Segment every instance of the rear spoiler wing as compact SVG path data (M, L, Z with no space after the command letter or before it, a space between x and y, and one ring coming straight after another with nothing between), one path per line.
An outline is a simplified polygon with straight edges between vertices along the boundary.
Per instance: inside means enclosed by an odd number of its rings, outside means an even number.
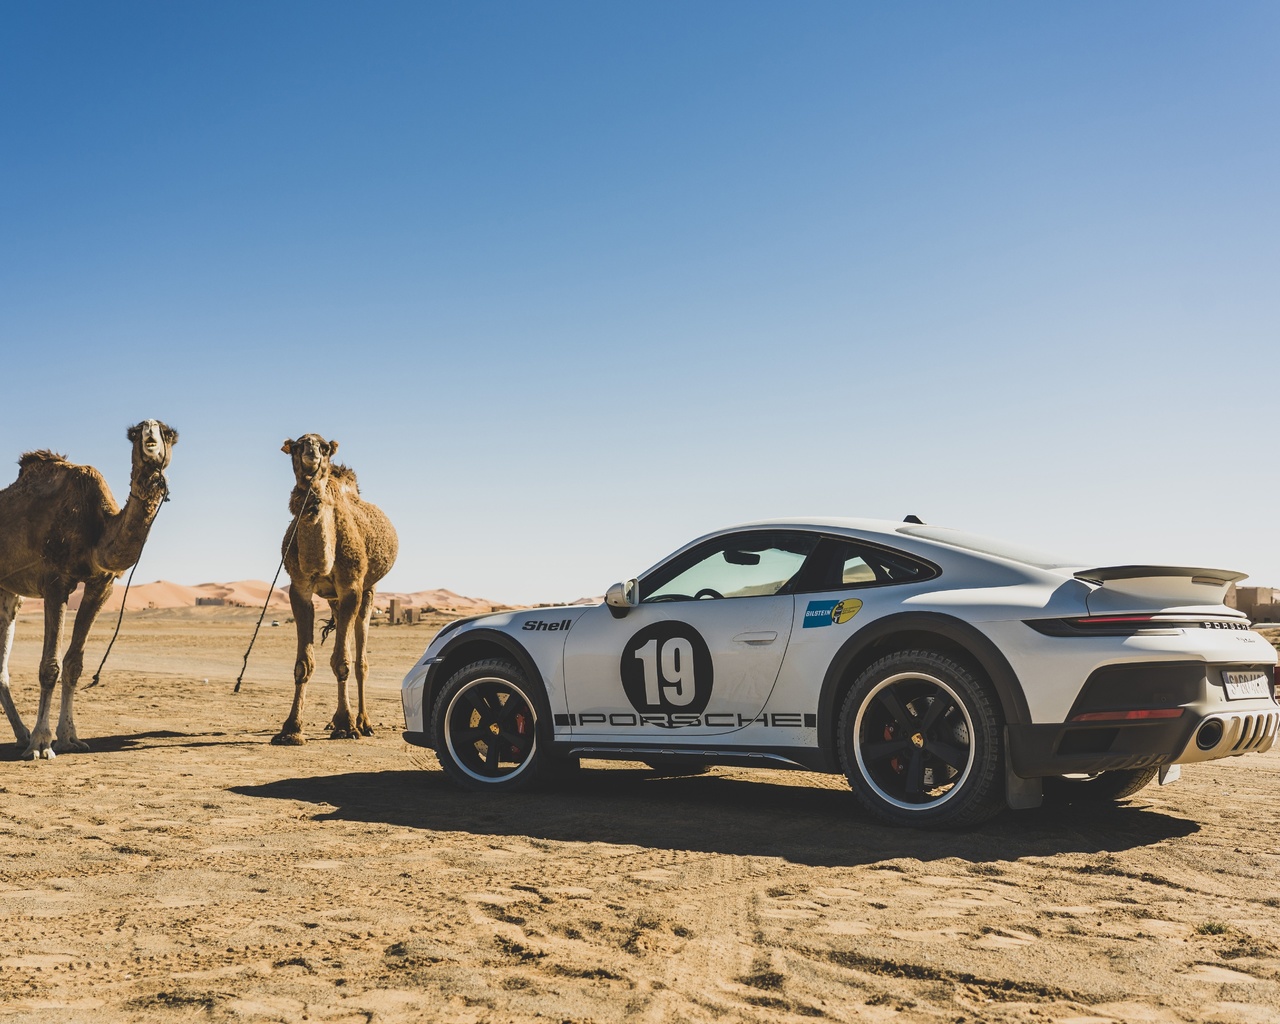
M1108 582L1124 580L1162 578L1179 578L1188 579L1195 584L1223 586L1248 578L1248 574L1229 570L1194 567L1185 567L1158 565L1127 565L1102 567L1078 571L1073 574L1076 579L1101 586Z

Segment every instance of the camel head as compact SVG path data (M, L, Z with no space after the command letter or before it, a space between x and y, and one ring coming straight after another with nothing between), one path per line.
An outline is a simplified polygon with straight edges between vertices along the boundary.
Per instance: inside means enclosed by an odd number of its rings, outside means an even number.
M282 451L291 456L297 484L303 487L311 487L324 481L330 474L332 467L332 457L338 448L338 441L327 441L318 434L308 433L295 440L285 440L282 446Z
M127 437L133 445L132 466L134 483L149 488L160 487L167 490L163 472L171 462L171 449L178 439L178 433L160 420L148 419L128 428Z

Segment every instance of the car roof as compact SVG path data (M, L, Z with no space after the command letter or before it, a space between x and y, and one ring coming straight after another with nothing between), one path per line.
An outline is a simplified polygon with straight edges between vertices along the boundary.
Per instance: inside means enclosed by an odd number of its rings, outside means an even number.
M710 532L683 546L679 553L707 540L738 532L761 529L795 529L846 535L856 539L873 540L928 558L955 556L960 558L1016 565L1025 570L1037 570L1060 574L1068 566L1079 568L1085 563L1060 559L1013 544L1004 544L992 539L990 544L983 543L987 538L973 537L959 530L954 530L954 541L949 535L953 532L950 528L912 522L869 518L805 516L752 521Z
M741 529L764 528L800 528L830 530L842 530L894 534L905 521L868 518L842 517L806 517L780 518L747 522L718 533Z

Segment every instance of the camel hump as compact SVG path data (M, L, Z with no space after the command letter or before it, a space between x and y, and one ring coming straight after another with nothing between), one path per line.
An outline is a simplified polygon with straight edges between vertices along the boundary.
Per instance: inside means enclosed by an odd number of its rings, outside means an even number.
M60 465L70 465L65 456L45 449L24 453L18 460L20 476L29 469L40 467L53 464Z
M348 490L359 496L359 487L355 471L343 464L333 464L331 472L332 479L344 490Z

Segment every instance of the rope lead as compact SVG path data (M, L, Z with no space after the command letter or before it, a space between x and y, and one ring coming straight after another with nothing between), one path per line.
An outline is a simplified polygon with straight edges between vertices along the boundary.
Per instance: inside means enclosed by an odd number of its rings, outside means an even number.
M120 630L129 590L135 572L151 530L158 515L161 506L170 500L167 482L162 478L162 485L164 489L163 500L157 507L148 526L148 532L139 551L139 556L130 570L121 604L120 610L114 632L101 661L98 669L85 689L91 688L99 684L102 670L109 655Z
M292 544L308 502L313 492L308 488L284 549L280 562L268 591L264 605L249 645L245 653L241 672L237 679L233 692L240 692L243 678L246 671L249 656L258 634L285 561L285 555Z

